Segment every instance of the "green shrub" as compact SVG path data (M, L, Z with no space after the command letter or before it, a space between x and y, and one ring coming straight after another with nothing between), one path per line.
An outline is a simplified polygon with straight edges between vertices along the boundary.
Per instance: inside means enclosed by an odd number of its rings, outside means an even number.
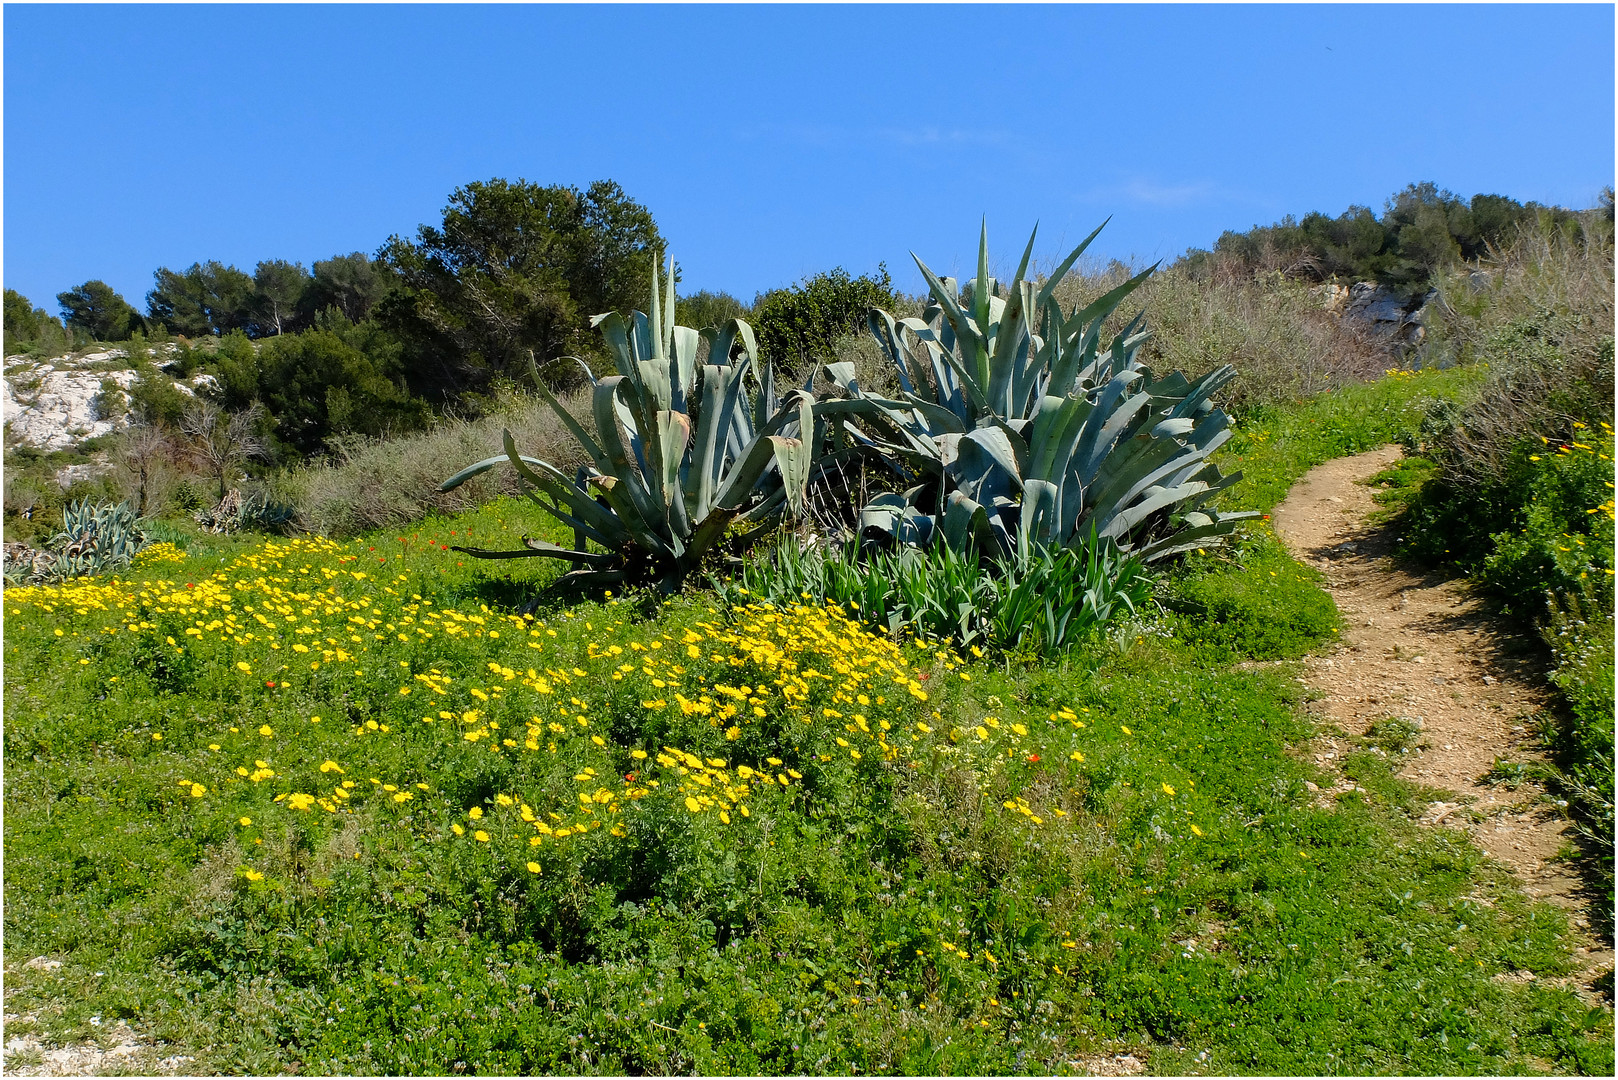
M1478 477L1467 483L1441 473L1426 482L1409 504L1401 526L1403 552L1428 564L1452 564L1473 577L1500 611L1530 621L1544 616L1546 591L1562 596L1577 594L1591 577L1610 579L1613 568L1612 495L1612 434L1587 442L1575 440L1559 445L1521 439L1505 456L1498 478Z
M1566 798L1576 831L1593 856L1606 896L1605 910L1610 920L1614 900L1614 624L1610 584L1603 583L1601 594L1591 587L1564 599L1549 598L1550 617L1541 634L1552 654L1553 670L1550 678L1562 697L1562 713L1549 730L1551 747L1561 768L1552 776L1553 786Z
M874 276L852 277L841 267L806 278L802 283L760 295L746 317L755 330L763 362L774 364L785 373L800 377L835 354L838 339L864 331L868 311L874 307L893 309L898 301L884 263Z

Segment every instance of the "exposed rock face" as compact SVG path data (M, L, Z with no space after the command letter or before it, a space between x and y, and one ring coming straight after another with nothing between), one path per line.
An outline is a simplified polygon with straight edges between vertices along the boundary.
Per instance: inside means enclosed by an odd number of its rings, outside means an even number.
M107 434L124 425L125 416L102 416L101 397L103 379L115 382L126 391L137 379L135 371L76 371L54 370L47 363L36 367L7 372L4 391L4 421L17 439L25 444L47 450L66 449L85 439Z
M70 449L83 440L108 434L128 426L129 415L126 403L103 401L103 381L110 381L126 393L139 377L134 369L115 366L128 355L122 350L112 350L36 361L24 356L8 357L5 363L3 418L12 439L23 445L49 451ZM197 388L216 389L212 376L198 375L189 384L176 380L176 388L191 396Z
M1397 340L1409 346L1420 346L1426 335L1427 303L1435 296L1433 292L1407 301L1390 288L1370 282L1360 282L1350 286L1328 283L1315 290L1325 309L1340 317L1353 320L1377 336Z

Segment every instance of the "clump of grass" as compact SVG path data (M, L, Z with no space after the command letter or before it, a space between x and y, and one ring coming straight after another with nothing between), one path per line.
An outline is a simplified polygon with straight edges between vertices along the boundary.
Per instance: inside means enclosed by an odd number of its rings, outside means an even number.
M429 514L457 514L499 497L522 495L516 474L510 469L493 470L447 493L437 486L463 464L500 453L502 429L509 428L521 453L547 460L564 469L583 464L578 444L549 408L535 397L515 396L502 400L486 415L474 420L447 419L427 433L384 440L363 440L344 445L337 459L284 474L273 487L278 496L298 507L309 530L326 535L345 538L372 530L394 528L418 522ZM593 429L586 393L577 391L562 395L561 402L587 429Z
M1108 624L1145 613L1154 580L1141 561L1121 553L1111 541L1093 539L1082 549L1036 547L1024 556L993 558L957 552L942 543L923 549L903 547L895 551L858 551L853 543L835 551L823 546L805 548L796 537L787 537L741 566L739 574L714 581L715 593L727 604L762 602L783 606L804 602L830 605L856 614L860 621L880 632L948 642L981 657L984 650L1047 658L1058 656Z

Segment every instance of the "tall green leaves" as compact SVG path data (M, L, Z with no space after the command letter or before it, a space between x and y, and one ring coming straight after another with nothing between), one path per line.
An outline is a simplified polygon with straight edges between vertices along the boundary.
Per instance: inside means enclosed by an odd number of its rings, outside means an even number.
M1145 337L1139 316L1102 346L1103 324L1152 270L1148 270L1067 315L1053 297L1054 288L1100 230L1086 238L1043 283L1026 280L1034 240L1032 235L1008 286L989 277L986 229L980 239L977 275L962 287L918 262L932 298L922 318L897 319L882 310L872 310L869 330L895 366L902 392L898 399L875 398L849 382L846 409L874 429L879 447L919 472L922 482L900 496L879 496L860 515L863 532L923 545L939 537L952 546L1026 556L1034 545L1076 546L1089 530L1149 559L1219 542L1245 514L1220 514L1206 503L1240 476L1224 477L1208 458L1228 437L1228 418L1209 400L1235 373L1227 364L1192 382L1177 371L1159 379L1136 358Z
M1138 611L1150 596L1151 580L1142 560L1122 554L1112 541L1091 537L1080 548L1039 549L987 562L945 544L858 555L853 544L837 552L784 540L760 558L745 563L736 578L714 582L719 595L729 603L768 602L783 606L808 600L854 611L869 626L895 634L907 629L918 636L954 642L960 649L983 648L1048 656L1060 653L1097 628Z
M654 262L650 313L607 314L592 319L618 374L599 379L585 367L592 389L592 431L567 412L535 375L538 391L579 443L590 463L571 478L550 463L520 455L508 430L504 434L504 453L471 465L442 483L443 491L507 461L531 488L530 497L545 511L575 531L574 549L524 539L526 548L510 551L459 549L480 558L553 557L575 563L574 583L602 584L651 578L670 590L728 538L742 542L774 525L786 512L802 513L815 456L812 396L799 390L777 398L769 368L755 372L756 344L749 324L737 319L700 332L676 324L673 277L661 296ZM587 550L591 540L603 551Z

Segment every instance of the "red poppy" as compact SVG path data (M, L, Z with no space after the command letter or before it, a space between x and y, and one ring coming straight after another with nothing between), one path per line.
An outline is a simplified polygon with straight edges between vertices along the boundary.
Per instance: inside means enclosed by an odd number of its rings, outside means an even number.
M635 772L631 772L623 775L626 781L634 782L637 778L638 774Z
M1036 762L1040 761L1040 756L1037 754L1030 754L1026 759L1030 762Z
M277 685L272 681L266 681L265 686L272 689Z

